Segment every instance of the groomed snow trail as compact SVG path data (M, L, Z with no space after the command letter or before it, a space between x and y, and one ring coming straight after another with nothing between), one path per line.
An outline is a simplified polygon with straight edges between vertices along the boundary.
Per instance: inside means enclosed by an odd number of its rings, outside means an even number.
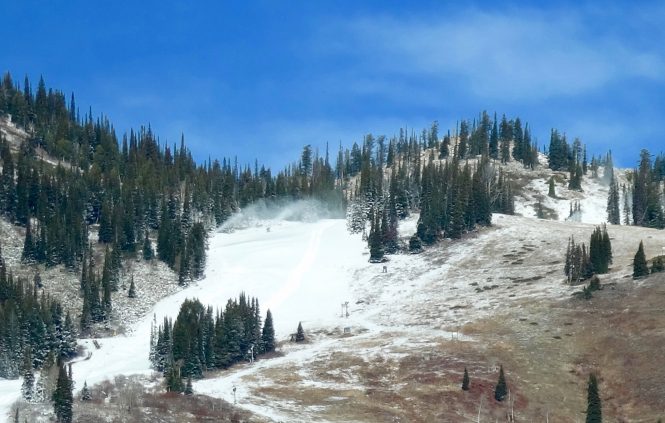
M134 326L129 335L98 339L101 349L96 349L90 339L80 341L92 355L90 359L77 362L72 366L76 389L80 389L86 381L90 386L119 375L148 374L152 372L148 358L150 330L153 316L159 324L166 315L175 319L183 301L188 298L197 298L205 305L223 309L229 298L236 298L242 292L258 298L263 318L268 307L272 310L277 339L282 340L295 331L300 320L306 329L325 327L332 321L339 320L340 304L351 299L349 284L351 277L350 270L367 262L362 252L366 245L357 237L350 237L346 231L344 220L326 219L311 223L284 221L263 221L260 225L230 233L214 233L209 240L208 260L204 279L156 304L152 311ZM20 397L20 381L2 381L0 383L0 412L5 416L11 412L11 404Z

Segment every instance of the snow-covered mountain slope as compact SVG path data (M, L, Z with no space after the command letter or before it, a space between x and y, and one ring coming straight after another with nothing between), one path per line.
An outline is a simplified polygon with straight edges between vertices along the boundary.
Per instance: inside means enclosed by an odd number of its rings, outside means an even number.
M175 317L183 300L195 297L215 307L223 307L228 299L242 292L259 299L263 316L269 307L273 314L282 356L237 366L194 383L196 392L226 399L262 416L279 421L376 421L375 406L405 422L414 416L400 409L399 403L368 403L367 392L377 389L376 381L367 381L368 369L380 368L379 380L404 400L418 401L422 381L411 382L400 366L414 356L429 356L440 347L461 348L447 344L452 337L466 345L476 342L474 331L467 329L478 320L511 312L518 314L534 304L567 300L577 288L565 286L562 261L569 235L587 241L595 223L604 221L606 191L600 182L585 180L581 194L556 187L563 205L555 206L567 212L572 196L578 196L584 212L582 222L534 219L528 208L539 194L547 197L547 181L553 172L542 168L533 173L514 169L529 179L516 206L525 216L494 215L494 225L458 241L444 241L419 255L392 255L383 274L382 265L368 264L366 244L359 235L348 235L345 221L329 219L301 221L285 220L295 217L288 213L270 218L241 219L228 230L216 233L210 238L206 279L162 300L123 336L99 339L99 350L90 339L81 341L92 357L72 365L77 388L122 375L151 373L148 360L150 326L154 317L158 323L165 316ZM610 229L615 260L610 274L603 277L603 283L624 283L631 270L632 257L640 239L644 240L648 256L658 255L665 244L662 231L613 225ZM0 381L0 412L7 414L18 395L19 381ZM298 345L284 342L302 320L310 342ZM406 238L414 232L417 215L401 223L400 234ZM492 368L499 359L485 359L479 365ZM341 316L341 304L348 301L349 317ZM451 364L457 359L451 351Z
M366 263L363 255L364 243L358 238L349 237L342 220L323 220L312 223L285 221L271 221L255 222L256 226L235 232L215 234L209 242L209 253L205 279L157 303L153 310L134 326L129 335L98 339L101 349L96 349L90 339L81 342L92 355L89 359L74 363L73 372L78 389L86 380L89 385L120 375L150 373L148 358L150 329L154 315L159 323L166 316L175 318L182 302L187 298L199 298L203 303L223 308L229 298L236 297L242 292L259 299L263 313L269 308L273 313L277 338L284 339L295 330L300 320L306 328L325 327L333 320L337 319L342 301L352 300L349 282L352 278L352 270ZM0 412L7 413L9 405L19 396L16 381L4 381L0 382L0 390L5 393Z
M565 285L562 270L562 257L569 236L574 234L578 239L587 238L594 226L588 224L548 221L513 216L495 215L495 226L459 242L446 241L418 256L404 255L391 256L387 273L381 273L382 266L356 262L351 285L350 317L346 318L330 315L328 321L308 322L305 327L316 333L310 346L285 345L285 357L257 362L254 366L240 365L216 378L209 377L195 384L195 391L235 401L255 413L281 421L330 421L339 405L328 399L346 395L345 390L362 391L369 388L359 381L356 373L362 369L347 369L343 360L335 363L334 356L345 354L355 357L362 363L377 357L386 360L396 359L423 348L428 349L442 339L459 336L457 331L466 324L513 308L517 310L534 301L568 299L577 288ZM656 252L658 231L639 228L616 227L612 232L616 259L613 273L604 280L620 281L629 271L636 236L643 237L651 250ZM326 395L323 402L310 403L304 395L289 399L296 390L305 392L312 387ZM328 303L328 297L313 291L302 297L300 292L294 291L300 302ZM342 222L336 222L331 228L334 232L343 231ZM342 327L349 327L353 336L343 336ZM290 386L280 388L288 379ZM352 413L340 419L351 419Z
M519 188L516 193L515 212L526 217L537 217L537 204L540 202L548 219L562 221L569 220L571 205L578 201L582 211L573 220L588 223L599 224L607 221L607 200L609 192L609 185L604 176L604 171L602 167L598 170L598 177L594 178L589 171L587 176L582 179L582 191L568 189L569 177L569 172L553 171L546 167L547 156L540 154L540 164L533 170L524 169L518 162L512 162L503 166L503 170L515 180ZM614 174L619 186L627 183L627 175L629 169L614 168ZM554 179L556 199L548 196L550 177ZM619 205L623 217L624 207L623 195Z

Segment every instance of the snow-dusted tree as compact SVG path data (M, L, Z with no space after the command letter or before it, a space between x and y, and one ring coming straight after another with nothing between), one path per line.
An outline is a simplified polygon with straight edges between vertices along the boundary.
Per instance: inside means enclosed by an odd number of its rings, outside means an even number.
M607 203L607 213L608 217L607 219L609 223L616 225L620 224L621 218L619 203L620 197L618 184L613 176L610 182L608 198Z
M267 310L266 317L263 327L262 332L261 340L262 348L262 352L266 353L274 351L275 347L275 332L274 330L272 314L270 310Z
M370 254L369 261L372 263L376 263L384 261L384 252L382 239L381 232L380 221L378 216L372 220L372 225L369 236L368 243L369 241Z
M71 423L73 416L72 408L73 404L72 386L72 382L62 362L59 366L57 382L56 383L56 387L52 395L53 405L58 422L63 423Z
M87 381L84 381L84 385L81 391L81 401L90 401L91 399L91 394L90 390L87 386Z
M31 350L29 346L25 348L23 364L22 369L22 373L23 379L21 391L23 397L26 401L31 402L34 396L34 385L35 379L33 371L33 366Z
M149 261L153 259L155 255L151 242L148 235L148 231L146 231L144 239L143 248L142 246L143 259L147 261Z
M631 210L630 197L627 192L627 189L625 184L622 185L623 204L624 209L623 210L623 224L627 226L630 225L631 219Z
M133 274L131 277L130 288L129 286L128 297L131 298L136 298L136 290Z
M305 335L301 322L299 322L299 323L296 334L295 339L296 342L301 342L305 341Z
M348 204L347 209L346 217L347 223L347 228L350 233L358 233L362 232L365 226L365 218L366 214L363 202L359 199L354 199Z

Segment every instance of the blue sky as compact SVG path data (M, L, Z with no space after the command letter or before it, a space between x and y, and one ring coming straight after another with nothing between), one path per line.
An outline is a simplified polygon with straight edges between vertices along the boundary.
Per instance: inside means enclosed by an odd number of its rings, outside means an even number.
M49 86L76 93L78 106L108 115L120 133L148 122L164 141L177 142L182 131L197 160L237 155L243 163L255 158L277 168L296 158L306 143L323 148L328 141L334 150L340 141L347 146L367 133L394 135L401 125L419 129L438 119L443 130L453 127L459 118L474 118L482 109L528 120L541 145L547 143L552 126L586 143L593 154L613 150L617 163L634 167L641 147L657 153L665 148L665 6L655 3L591 3L553 2L544 8L537 2L515 2L502 5L481 2L465 5L430 2L279 1L269 2L220 1L178 2L73 1L65 2L1 2L2 72L8 70L20 81L26 73L35 83L41 73Z

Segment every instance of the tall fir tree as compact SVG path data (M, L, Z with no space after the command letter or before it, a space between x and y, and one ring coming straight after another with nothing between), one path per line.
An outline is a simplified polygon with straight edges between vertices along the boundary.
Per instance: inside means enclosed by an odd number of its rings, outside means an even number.
M22 383L21 392L23 397L27 402L31 402L34 397L34 385L35 379L33 371L33 362L32 357L31 350L30 346L25 348L22 370L23 381Z
M295 338L296 343L297 342L304 342L305 340L305 334L301 322L299 322Z
M618 184L613 176L611 177L609 188L609 192L607 202L607 220L610 224L617 225L621 224L621 217L619 205L620 197Z
M266 353L271 352L275 350L275 333L273 323L272 312L268 309L266 314L266 318L263 326L261 338L261 348L262 352Z
M131 298L136 298L136 289L133 275L132 274L131 279L130 286L128 292L128 297Z
M145 261L149 261L153 259L155 254L150 240L148 235L148 231L145 232L145 233L143 245L142 250L143 258Z
M58 365L59 369L55 390L53 391L52 398L54 410L58 423L71 423L73 418L73 414L72 410L73 402L72 388L73 388L72 382L65 368L64 362Z
M586 423L602 423L602 408L597 379L594 374L590 374L588 383L587 392L587 400Z
M494 396L495 400L500 402L504 400L508 394L508 390L502 365L501 364L500 368L498 381L495 387Z
M633 278L638 278L649 275L649 270L644 249L643 243L641 240L638 249L634 257L633 264Z

